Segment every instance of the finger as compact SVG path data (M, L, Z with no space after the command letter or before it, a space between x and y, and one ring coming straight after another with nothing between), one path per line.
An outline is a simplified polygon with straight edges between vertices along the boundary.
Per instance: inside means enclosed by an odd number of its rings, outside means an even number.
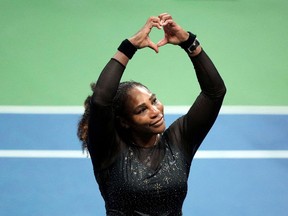
M155 27L159 29L162 29L162 26L160 22L156 22L155 24L155 21L152 25L152 27Z
M156 28L161 29L162 28L161 21L159 17L154 17L151 22L153 28L154 27L158 27Z
M164 14L163 14L159 17L161 21L161 24L163 24L168 20L173 20L171 15L166 13Z
M166 45L168 42L167 38L164 38L160 40L157 44L158 48L159 47Z
M171 19L166 19L168 20L162 21L161 25L162 23L162 26L168 26L170 24L171 25L175 22Z
M163 13L158 16L160 19L164 19L162 18L169 15L168 13Z
M149 28L156 27L154 26L159 27L161 26L160 23L160 18L158 17L153 16L149 17L146 23L147 26L148 24Z
M157 53L159 52L159 48L158 47L155 43L151 42L152 43L149 43L148 47L152 49Z

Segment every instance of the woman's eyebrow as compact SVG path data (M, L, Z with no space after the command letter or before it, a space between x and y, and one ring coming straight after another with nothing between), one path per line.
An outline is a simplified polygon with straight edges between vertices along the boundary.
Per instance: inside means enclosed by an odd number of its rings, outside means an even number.
M134 108L134 111L137 111L137 109L140 109L146 106L145 103L141 103L143 104L140 104ZM153 92L149 98L150 102L151 101L155 98L156 98L156 94L154 93Z
M153 92L152 94L149 99L149 100L153 100L156 96L155 92L154 94Z

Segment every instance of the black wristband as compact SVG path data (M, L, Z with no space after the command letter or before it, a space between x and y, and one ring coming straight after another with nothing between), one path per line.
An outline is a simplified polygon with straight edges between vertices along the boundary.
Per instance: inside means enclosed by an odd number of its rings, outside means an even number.
M197 36L190 32L188 32L189 34L189 36L187 40L179 44L179 46L187 52L190 53L192 53L200 44L196 37Z
M124 54L130 59L131 59L137 50L137 48L127 39L125 39L125 41L124 39L118 48L118 50Z

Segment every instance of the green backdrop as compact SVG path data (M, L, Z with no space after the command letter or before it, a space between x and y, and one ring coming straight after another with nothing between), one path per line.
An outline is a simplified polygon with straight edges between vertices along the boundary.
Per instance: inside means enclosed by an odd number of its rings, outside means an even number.
M288 105L288 24L288 2L283 0L152 0L107 0L103 1L97 0L68 1L62 0L41 1L37 0L0 0L0 105L81 105L86 96L90 93L89 83L96 80L101 70L112 56L121 41L126 38L131 36L143 26L149 16L169 12L182 27L197 34L204 48L214 62L226 83L228 90L224 105ZM166 105L189 105L198 93L199 89L191 64L185 53L179 47L170 45L161 48L159 54L155 54L153 50L145 49L138 51L128 66L123 79L132 79L142 82L158 95L159 99ZM156 42L162 38L163 32L155 29L150 36Z

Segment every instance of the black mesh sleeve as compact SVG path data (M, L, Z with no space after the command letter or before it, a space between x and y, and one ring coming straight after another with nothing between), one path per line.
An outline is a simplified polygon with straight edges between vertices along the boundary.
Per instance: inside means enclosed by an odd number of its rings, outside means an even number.
M94 90L90 106L90 115L88 131L89 142L88 143L88 149L94 165L94 167L98 167L102 165L111 159L112 161L113 153L116 147L115 142L116 137L114 116L112 106L113 99L115 95L122 76L125 69L125 67L115 59L111 59L102 71L96 83L96 86Z
M217 117L221 107L224 97L226 93L226 88L224 83L216 68L213 63L204 51L202 50L200 54L194 57L191 57L191 60L194 66L196 73L197 78L201 88L201 92L189 110L187 114L177 120L171 125L172 137L175 143L179 145L184 152L189 162L191 161L198 148L213 125Z

